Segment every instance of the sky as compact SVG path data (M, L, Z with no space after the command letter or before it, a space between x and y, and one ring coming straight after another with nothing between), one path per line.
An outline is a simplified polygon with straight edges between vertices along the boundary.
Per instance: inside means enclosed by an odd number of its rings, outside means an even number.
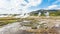
M29 13L29 12L38 10L43 9L47 10L54 9L60 9L60 0L0 0L0 14L20 14Z

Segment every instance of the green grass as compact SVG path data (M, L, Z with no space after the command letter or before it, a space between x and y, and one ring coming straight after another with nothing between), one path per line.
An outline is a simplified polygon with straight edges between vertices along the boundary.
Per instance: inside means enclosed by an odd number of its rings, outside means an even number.
M0 27L5 25L11 23L17 22L19 19L20 18L15 18L7 17L5 18L0 18Z

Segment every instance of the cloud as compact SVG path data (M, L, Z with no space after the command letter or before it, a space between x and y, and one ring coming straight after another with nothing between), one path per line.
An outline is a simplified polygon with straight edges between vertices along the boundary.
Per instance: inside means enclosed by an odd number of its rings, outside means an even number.
M42 1L43 0L28 0L30 5L32 6L36 6L40 4Z
M47 9L52 9L58 7L58 5L52 5L47 7L49 8Z
M49 5L51 6L46 7L48 8L43 8L47 10L54 9L60 9L60 6L59 8L60 5Z
M41 4L42 0L28 0L29 3L26 4L23 9L24 9L23 11L27 11L28 12L29 10L28 10L29 7L34 6L36 7L37 5ZM30 10L31 11L31 10Z
M60 1L60 0L56 0L51 4L53 5L51 5L46 8L43 8L47 10L52 9L60 9L60 4L58 4Z
M28 12L28 8L32 6L36 6L35 7L40 4L41 4L42 0L28 0L29 3L25 2L25 0L0 0L0 12L3 13L20 13L20 12L24 13ZM3 10L4 10L4 11L3 12Z
M56 1L51 4L56 4L60 2L60 0L56 0Z

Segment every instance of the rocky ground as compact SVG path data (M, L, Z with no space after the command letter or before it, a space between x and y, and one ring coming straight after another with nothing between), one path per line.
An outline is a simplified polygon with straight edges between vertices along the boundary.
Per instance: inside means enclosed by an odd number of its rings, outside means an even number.
M22 22L15 22L16 23L8 24L8 25L6 25L1 28L0 28L0 34L41 34L41 33L36 33L37 31L40 31L40 29L29 29L24 27L24 26L21 26L21 24L20 23L22 23ZM48 30L47 32L51 30L52 31L54 32L54 31L57 31L58 33L52 33L52 34L60 34L60 18L55 18L55 17L54 18L37 18L37 17L36 18L34 17L34 19L30 19L30 20L34 20L35 19L39 21L39 23L47 23L48 27L51 27L54 28L53 30L50 29L50 30ZM45 33L42 33L42 34L49 34L45 32ZM35 31L35 33L32 32ZM32 18L31 16L30 18ZM34 30L32 31L32 30ZM55 19L54 18L55 18ZM27 19L26 20L27 20ZM27 29L28 29L28 30ZM43 29L42 29L43 30ZM55 29L55 30L54 29ZM28 30L29 30L29 31ZM54 31L53 30L54 30ZM44 31L43 31L44 32ZM50 34L51 34L51 33Z

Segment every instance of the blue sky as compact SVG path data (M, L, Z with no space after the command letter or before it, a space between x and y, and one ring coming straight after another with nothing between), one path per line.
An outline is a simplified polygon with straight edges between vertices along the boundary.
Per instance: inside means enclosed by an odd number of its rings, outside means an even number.
M50 9L57 9L57 8L60 9L60 1L59 0L42 0L41 4L38 5L39 6L31 7L29 9L31 9L32 11L33 9L36 9L39 10L39 9L49 9L50 8ZM55 5L57 5L56 7ZM33 8L32 10L31 8ZM51 7L50 6L51 6ZM54 7L55 6L55 7ZM52 7L52 8L51 7Z
M0 14L14 14L23 13L27 13L33 11L35 11L41 9L49 10L52 9L60 9L60 0L0 0Z

